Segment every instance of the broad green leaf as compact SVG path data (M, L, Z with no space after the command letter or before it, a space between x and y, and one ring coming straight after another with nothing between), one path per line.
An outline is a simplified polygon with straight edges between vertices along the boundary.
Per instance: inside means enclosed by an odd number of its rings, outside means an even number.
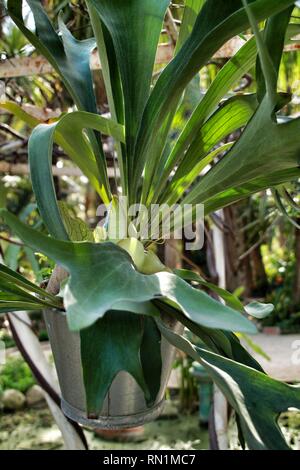
M38 51L48 60L60 76L78 108L84 110L91 112L97 112L96 104L90 67L90 54L95 45L95 41L92 39L81 41L76 40L67 29L61 20L59 22L61 37L56 33L40 1L41 0L26 0L33 14L36 28L36 34L26 27L23 16L23 0L8 0L7 7L7 11L17 26Z
M146 180L151 185L152 177L158 160L164 148L166 137L181 96L186 86L197 72L227 40L245 30L249 25L249 20L245 10L242 6L240 0L234 0L227 2L220 0L207 0L201 10L189 39L185 42L179 52L163 71L154 87L146 106L139 132L135 152L135 170L134 189L138 187L145 164ZM290 0L251 0L252 12L257 20L261 20L273 13L274 14L286 8L294 2ZM149 188L146 188L143 202L146 201Z
M118 301L113 304L112 309L112 310L119 311L119 310L134 313L143 315L147 315L155 317L159 317L160 314L159 311L154 305L151 301L143 302L126 301L122 300L123 301Z
M132 260L126 252L113 243L106 242L98 244L87 243L73 243L53 239L36 232L21 222L13 215L2 209L0 214L13 231L27 244L33 248L42 252L57 262L69 272L70 278L65 288L64 295L64 302L67 313L69 325L72 330L80 330L93 324L107 312L112 309L113 303L125 301L144 302L157 298L166 298L178 305L186 317L206 327L254 333L257 327L239 313L216 301L200 290L195 289L175 275L168 272L160 272L156 274L148 275L141 274L135 270Z
M156 172L155 187L154 193L157 194L160 188L163 188L171 173L184 154L185 151L197 136L199 131L209 116L214 110L220 101L224 96L238 81L246 73L254 66L257 55L257 49L255 36L247 41L235 55L224 65L189 119L186 124L169 155L164 169ZM285 42L289 43L292 37L299 33L299 25L294 25L290 24L287 30Z
M275 180L279 184L288 180L299 173L298 166L298 157L300 149L300 119L293 119L286 123L278 124L274 115L274 109L267 94L240 138L229 152L207 173L201 179L184 199L183 203L204 203L206 212L211 211L210 200L214 200L214 205L218 201L222 206L226 205L223 198L224 193L230 202L240 199L248 194L274 185Z
M244 307L241 301L235 295L220 287L212 283L208 282L196 273L188 270L182 269L177 269L173 272L186 281L195 282L211 290L217 294L232 308L240 311L244 311Z
M282 54L290 18L294 8L294 4L284 11L272 16L267 20L263 35L265 46L272 59L272 64L275 76L277 81ZM256 75L257 83L257 92L258 100L261 101L265 95L266 89L266 85L264 75L261 66L261 62L258 58Z
M142 342L140 350L140 358L144 377L152 399L154 401L159 393L161 385L162 359L161 352L161 334L154 319L150 317L143 317L144 328Z
M158 325L163 336L172 344L203 365L213 380L224 394L238 415L242 432L246 442L250 450L288 450L289 448L284 438L277 422L280 413L292 407L300 410L300 387L288 385L275 380L252 368L223 357L207 350L193 345L186 339L174 333L159 322Z
M100 15L93 5L91 0L86 0L87 5L94 33L101 62L101 70L105 86L109 109L113 120L121 124L124 124L124 103L122 87L119 69L114 48L111 37L106 27L101 20ZM128 183L125 177L126 172L124 168L126 161L124 163L124 156L125 148L118 142L116 142L116 147L120 172L123 194L128 194Z
M246 312L247 314L260 319L267 317L274 309L274 307L271 303L267 304L255 301L251 302L244 306L237 296L222 288L212 283L206 281L200 276L196 273L188 270L182 269L177 269L173 272L186 281L195 282L207 288L218 295L225 301L228 306L241 312Z
M241 344L236 334L227 331L216 329L211 329L195 323L183 315L182 312L173 306L159 300L154 300L153 302L161 312L164 312L171 317L175 318L183 325L187 328L207 347L213 352L217 353L253 368L262 372L264 372L260 365ZM243 335L241 332L239 335Z
M191 33L194 25L196 21L198 15L206 0L186 0L184 8L183 16L180 28L179 35L176 45L175 54L178 52Z
M184 156L175 173L170 184L166 189L161 199L166 201L170 204L177 202L183 194L199 175L202 169L206 167L216 155L216 151L208 158L206 158L209 152L226 137L243 126L246 125L253 115L257 107L256 95L244 95L242 96L236 96L226 101L206 122L199 131L196 137Z
M169 4L169 0L129 0L90 0L90 4L98 11L103 22L111 35L120 71L124 100L126 139L126 167L128 172L127 177L131 178L133 170L133 157L137 133L140 126L141 117L150 92L150 88L157 47L165 13ZM127 184L130 192L131 185Z
M155 390L153 396L145 380L140 355L142 343L144 339L144 319L128 312L121 312L111 311L106 314L104 318L100 319L91 327L85 329L80 333L81 341L81 355L86 395L88 415L92 418L97 418L102 408L104 399L113 380L120 371L126 371L133 376L144 392L146 400L149 406L153 403L156 397Z
M258 176L254 179L235 187L234 185L224 191L220 192L208 199L205 203L205 213L208 214L233 203L241 200L251 195L267 189L274 186L279 185L285 182L288 182L299 179L300 175L300 169L296 167L290 169L279 171L265 173L263 176Z
M100 195L105 204L109 202L109 193L107 193L108 183L106 168L105 163L100 169L97 163L92 146L84 133L84 129L93 129L112 136L118 140L124 140L123 127L113 121L94 114L79 111L61 116L60 120L50 125L44 124L39 125L34 129L29 141L29 159L32 182L39 210L46 226L51 234L56 237L62 239L68 239L68 235L61 219L61 215L58 207L55 192L52 173L52 163L53 145L55 139L89 179Z
M224 65L207 91L203 98L195 109L176 142L169 156L164 173L163 182L170 172L182 157L186 149L197 135L202 126L207 119L216 108L220 101L226 94L238 81L238 80L254 66L257 54L257 49L254 37L244 44L239 51Z

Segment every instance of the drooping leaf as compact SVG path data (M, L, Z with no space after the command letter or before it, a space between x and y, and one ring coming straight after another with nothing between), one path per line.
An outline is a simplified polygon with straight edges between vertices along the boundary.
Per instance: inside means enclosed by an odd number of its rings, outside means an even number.
M197 203L201 202L205 204L207 214L210 209L210 199L218 200L219 196L225 206L223 193L227 191L233 195L231 202L236 193L245 196L249 190L254 191L264 184L269 188L277 177L280 183L286 181L287 177L291 178L293 174L297 175L298 169L298 155L300 146L299 133L300 120L296 119L282 123L278 123L275 112L281 107L279 95L277 93L277 76L271 56L263 41L256 25L258 19L254 13L253 4L246 7L258 44L258 50L263 73L265 79L267 92L253 117L244 131L241 137L230 151L201 179L184 199L184 203ZM278 47L275 52L275 61L278 54Z
M112 308L114 303L125 301L143 302L158 298L166 298L178 305L184 314L195 322L211 328L218 328L252 333L256 332L256 327L239 313L213 299L203 292L194 288L175 275L168 272L160 272L156 274L148 275L141 274L135 270L131 257L123 250L113 243L106 242L98 244L86 243L73 243L53 239L36 232L21 222L13 215L2 209L0 214L13 231L29 246L46 254L67 270L70 274L70 278L65 288L64 295L64 302L67 313L69 325L72 330L79 330L90 326Z
M194 282L198 283L207 288L218 294L222 298L224 299L229 306L240 311L243 311L244 307L241 301L235 295L220 287L212 283L208 282L196 273L185 269L177 269L173 272L187 281Z
M174 271L178 276L187 281L195 282L207 288L215 293L225 301L228 306L241 312L246 312L247 314L260 319L267 317L274 309L273 304L268 304L256 301L251 302L244 306L237 296L222 288L210 282L205 281L203 278L196 273L188 270L182 269L175 269Z
M153 401L154 401L158 394L161 386L162 361L161 346L161 334L154 319L150 317L143 317L144 331L140 351L140 357L144 378Z
M144 392L148 405L152 404L156 397L155 393L152 395L145 381L140 356L140 351L143 340L144 329L143 318L127 312L118 311L111 311L106 314L104 318L100 319L92 326L83 330L80 334L81 340L81 356L86 394L87 408L89 417L97 418L102 408L105 397L113 380L120 371L126 371L133 376Z
M38 286L31 282L20 274L10 269L6 266L0 263L0 289L1 287L1 283L5 282L15 286L15 288L19 287L20 291L25 291L37 294L41 298L47 299L54 304L60 305L60 301L54 296Z
M109 108L113 120L124 126L124 100L119 68L114 47L111 36L105 25L102 21L98 11L93 5L92 0L86 0L92 26L94 33L101 62L101 70L104 82ZM128 182L125 176L127 173L125 167L127 163L124 157L125 153L125 147L120 142L116 142L116 147L119 167L120 171L121 185L123 190L123 194L128 194Z
M238 363L202 348L192 345L188 340L174 333L159 322L158 324L162 334L169 342L203 365L213 380L225 395L239 417L240 426L247 444L251 450L288 450L289 448L284 438L277 422L280 413L291 407L300 409L300 387L288 385L272 379L265 374L245 365Z
M159 300L153 300L154 304L159 308L161 312L164 312L172 318L177 320L194 334L209 350L246 365L262 372L264 372L260 365L242 345L236 334L225 330L207 328L194 322L186 317L175 306ZM243 335L241 332L239 335Z
M94 114L79 111L64 115L60 120L52 124L41 124L34 129L29 141L29 159L32 182L39 210L46 226L51 234L56 237L62 239L68 239L68 235L62 221L56 198L52 172L52 163L53 145L54 139L59 143L88 178L101 196L105 204L109 202L109 187L106 169L106 165L101 166L102 172L97 164L93 149L83 131L86 129L93 129L114 137L118 140L124 140L123 127L113 121Z
M33 14L36 28L35 34L25 25L23 14L23 0L8 0L7 7L8 13L21 31L33 45L51 64L59 74L69 92L79 109L88 111L93 113L97 111L92 78L90 67L90 53L95 46L94 38L83 41L76 40L67 29L61 20L60 23L61 37L56 33L44 9L40 0L26 0Z

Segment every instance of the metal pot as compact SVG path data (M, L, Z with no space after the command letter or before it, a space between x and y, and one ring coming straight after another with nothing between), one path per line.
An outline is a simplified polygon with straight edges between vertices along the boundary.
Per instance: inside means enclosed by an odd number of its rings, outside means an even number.
M119 373L114 380L107 394L102 411L97 419L91 419L87 418L85 402L85 392L82 371L80 348L80 335L69 330L65 315L61 312L57 312L47 309L44 313L49 337L53 354L62 396L61 406L64 414L72 420L89 427L107 429L122 429L142 425L158 417L163 407L165 393L174 360L175 349L163 337L161 344L162 362L161 385L155 404L151 407L147 407L142 390L131 375L124 371ZM178 322L169 318L165 320L169 327L178 332L182 332L182 327ZM54 283L53 278L48 286L48 290L57 293L57 279Z
M62 395L62 400L61 404L64 414L71 419L84 425L95 428L116 429L138 426L153 420L159 416L163 406L165 393L174 358L174 349L166 340L162 339L161 349L163 362L162 366L161 385L155 404L149 409L145 403L144 394L132 376L126 372L120 372L113 382L109 390L102 410L98 419L88 419L85 410L85 393L82 372L80 349L80 335L69 330L64 313L49 310L45 312L45 318ZM173 327L179 327L176 322Z

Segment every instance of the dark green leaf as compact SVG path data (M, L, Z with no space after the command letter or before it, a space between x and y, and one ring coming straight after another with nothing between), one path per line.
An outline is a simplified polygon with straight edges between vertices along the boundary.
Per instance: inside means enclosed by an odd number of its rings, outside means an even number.
M141 119L149 93L156 52L165 13L170 1L168 0L127 0L125 4L123 0L90 0L90 2L99 13L111 36L120 70L124 98L127 160L128 178L133 174L133 156L137 132L139 128ZM129 183L129 192L132 187Z
M164 147L167 134L169 129L180 98L185 88L196 73L228 39L245 30L249 25L249 20L240 0L234 0L227 2L220 0L207 0L201 10L189 39L185 42L179 52L163 71L156 84L146 106L136 145L135 158L135 175L134 186L138 186L145 165L146 163L146 178L151 185L153 173ZM251 0L251 7L256 19L261 20L271 14L282 10L292 4L292 0ZM147 198L149 188L145 189L143 203Z
M111 311L106 313L105 317L99 320L91 327L85 329L80 333L81 341L81 354L88 412L89 416L96 418L99 414L102 408L104 399L113 380L120 371L126 371L133 376L144 392L148 405L152 404L156 397L151 394L146 384L141 363L140 354L140 349L142 344L144 331L143 318L127 312L115 311Z
M248 447L252 450L288 450L289 448L281 432L277 422L280 413L291 407L300 409L300 388L279 382L256 370L199 347L193 345L183 337L176 334L167 328L160 322L159 327L163 335L172 344L203 365L211 377L224 394L239 417L240 425Z
M84 41L77 41L66 28L62 21L60 21L61 38L55 31L42 5L40 0L26 0L33 14L36 28L36 35L26 27L23 16L23 0L8 0L7 9L9 14L18 27L36 49L46 57L54 68L59 74L79 109L81 109L91 112L97 112L96 103L93 88L93 83L90 68L90 53L95 46L95 41L91 39Z
M256 327L239 313L216 301L200 290L195 289L175 275L167 272L161 272L151 275L143 275L135 270L132 260L128 254L113 243L103 243L97 244L64 242L47 237L31 229L7 211L1 210L0 214L6 222L24 242L34 249L42 251L61 265L70 273L70 278L66 286L64 296L65 307L67 311L70 328L76 330L88 327L112 308L114 303L125 301L143 302L157 298L166 298L178 305L184 314L193 321L207 327L247 332L252 333L256 331Z
M143 317L143 324L144 328L142 341L140 351L140 357L144 378L153 401L154 401L158 394L160 389L161 383L162 362L161 349L161 334L154 319L150 317Z
M90 143L87 139L84 133L84 129L91 129L100 131L107 135L111 135L119 140L124 140L124 132L123 127L113 121L94 114L83 112L74 112L62 116L60 120L50 125L42 124L35 128L29 140L29 159L32 183L40 213L46 226L51 234L60 239L68 239L68 235L61 218L61 214L57 203L52 172L52 165L53 143L55 139L58 142L90 180L101 196L104 203L109 203L109 197L110 193L107 175L106 164L103 162L101 173L97 164L93 149Z

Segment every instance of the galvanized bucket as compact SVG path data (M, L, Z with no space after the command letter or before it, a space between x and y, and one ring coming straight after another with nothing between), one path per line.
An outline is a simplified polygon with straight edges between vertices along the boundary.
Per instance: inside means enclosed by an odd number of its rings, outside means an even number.
M64 313L49 310L45 312L46 323L62 395L62 400L61 404L64 414L72 420L89 427L107 429L118 429L137 426L153 420L159 416L164 403L164 397L174 358L174 348L163 339L161 346L163 364L161 378L161 386L155 403L150 409L146 405L143 392L131 375L126 372L120 372L113 382L105 400L103 408L98 419L88 419L85 410L85 396L80 353L80 335L69 331Z
M172 368L175 350L164 338L161 343L162 362L161 385L155 404L150 408L147 407L142 390L130 374L121 371L116 377L109 390L99 417L95 419L87 418L85 402L85 395L80 352L80 334L69 331L65 315L61 312L48 310L44 312L49 337L53 354L62 396L61 406L64 414L72 420L88 427L102 429L122 429L142 425L158 417L163 407L166 388ZM182 332L182 327L178 322L169 319L165 321L175 331ZM48 286L48 290L54 292L58 290L52 279Z

